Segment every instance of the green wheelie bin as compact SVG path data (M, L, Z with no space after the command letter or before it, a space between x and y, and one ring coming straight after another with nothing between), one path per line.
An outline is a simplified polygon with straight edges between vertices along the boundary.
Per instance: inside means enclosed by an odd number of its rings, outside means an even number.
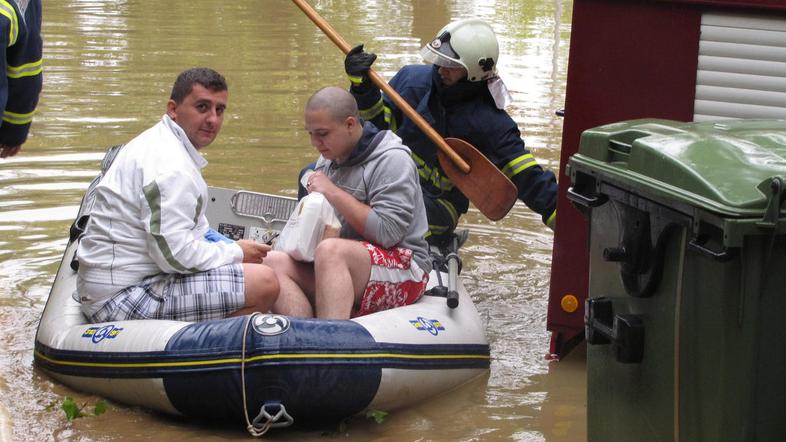
M583 132L579 152L570 159L567 171L572 182L567 197L588 217L590 265L588 298L585 304L585 335L587 342L587 416L589 441L786 441L786 178L786 121L751 120L693 123L648 119L606 125Z

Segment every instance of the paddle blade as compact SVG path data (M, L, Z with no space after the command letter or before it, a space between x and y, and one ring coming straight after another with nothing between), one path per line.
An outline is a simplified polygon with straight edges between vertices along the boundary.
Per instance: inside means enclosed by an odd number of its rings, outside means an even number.
M495 221L504 217L513 206L517 198L517 190L513 183L492 163L472 145L462 140L454 138L445 138L446 143L461 157L469 164L471 170L467 173L462 172L441 149L437 151L439 161L442 168L450 179L475 206L488 218Z

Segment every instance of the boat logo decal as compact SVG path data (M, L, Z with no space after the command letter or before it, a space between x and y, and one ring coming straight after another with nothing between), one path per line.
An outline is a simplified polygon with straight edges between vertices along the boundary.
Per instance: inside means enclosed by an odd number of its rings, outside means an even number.
M445 327L441 323L439 320L433 319L427 319L423 317L419 317L415 320L410 320L410 322L416 329L420 330L424 330L435 336L438 335L439 331L444 331Z
M288 318L284 316L271 314L263 314L256 316L253 320L253 327L256 332L262 335L268 336L277 335L286 332L290 326L290 322Z
M82 335L83 338L90 338L93 343L98 343L105 339L114 339L123 329L110 324L102 327L91 327L86 330Z

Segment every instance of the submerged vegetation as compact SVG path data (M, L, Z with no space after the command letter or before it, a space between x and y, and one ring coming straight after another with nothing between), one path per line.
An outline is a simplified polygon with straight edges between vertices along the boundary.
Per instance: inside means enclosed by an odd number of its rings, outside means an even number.
M107 403L103 400L98 400L95 404L92 412L87 411L88 405L87 401L80 405L76 403L73 398L66 396L63 400L60 406L69 422L81 417L94 416L98 416L106 412L107 408ZM46 407L47 412L53 410L57 405L57 401L54 401Z

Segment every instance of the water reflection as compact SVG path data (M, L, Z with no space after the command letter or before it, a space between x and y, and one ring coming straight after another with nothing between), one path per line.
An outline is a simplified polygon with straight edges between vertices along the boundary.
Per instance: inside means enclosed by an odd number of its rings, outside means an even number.
M246 439L242 428L193 423L113 404L105 416L66 423L59 408L46 409L67 394L92 403L97 399L61 387L32 369L32 349L37 322L66 242L68 226L106 148L128 140L160 119L173 79L183 68L208 64L226 75L230 88L230 102L223 133L204 153L210 164L205 170L206 181L214 185L293 195L297 170L316 156L302 128L302 109L310 93L325 85L347 85L340 53L289 1L178 2L99 0L67 0L46 3L44 23L45 45L45 86L31 136L20 156L0 162L0 342L0 373L0 438L10 435L19 440L67 439ZM505 220L491 223L473 208L462 223L471 231L464 258L464 280L487 324L493 359L489 377L445 396L390 416L382 426L362 419L353 420L345 432L330 435L351 440L464 440L496 438L557 441L581 439L583 390L577 364L563 364L552 374L544 358L548 344L545 321L552 238L537 216L519 203ZM375 68L388 79L404 64L420 62L417 51L451 20L477 16L490 22L499 35L501 47L500 71L513 93L514 103L509 109L538 160L553 169L558 164L561 122L553 113L563 105L571 1L461 0L418 0L382 1L320 0L311 2L350 44L366 43L367 49L380 54ZM321 432L275 432L274 440L323 439Z

